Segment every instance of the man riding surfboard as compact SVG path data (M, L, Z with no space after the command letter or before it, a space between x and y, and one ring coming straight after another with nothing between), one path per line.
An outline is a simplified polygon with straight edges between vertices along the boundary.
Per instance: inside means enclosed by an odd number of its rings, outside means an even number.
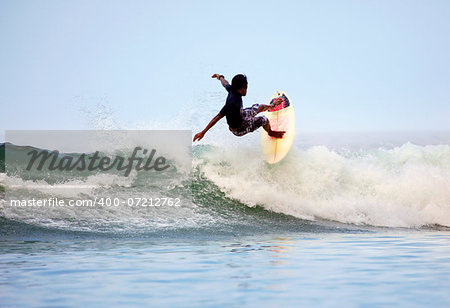
M268 119L264 116L255 116L259 113L274 108L283 101L281 98L274 100L272 104L268 105L259 104L255 104L248 108L243 109L242 96L246 96L247 92L248 83L245 75L239 74L233 77L231 86L223 75L215 74L211 78L217 78L221 83L224 88L229 92L225 104L218 114L211 120L204 130L195 135L193 141L200 141L208 130L216 124L219 120L225 116L231 132L237 136L242 136L259 128L262 127L266 130L269 136L276 138L282 138L285 132L283 131L272 131Z

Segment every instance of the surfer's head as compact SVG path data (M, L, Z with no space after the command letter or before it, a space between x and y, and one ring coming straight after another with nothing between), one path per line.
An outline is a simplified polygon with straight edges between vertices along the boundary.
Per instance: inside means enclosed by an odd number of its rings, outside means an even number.
M232 84L231 85L234 91L235 91L243 96L245 96L247 93L247 89L248 85L247 78L246 76L242 74L237 74L239 75L234 76L232 80Z

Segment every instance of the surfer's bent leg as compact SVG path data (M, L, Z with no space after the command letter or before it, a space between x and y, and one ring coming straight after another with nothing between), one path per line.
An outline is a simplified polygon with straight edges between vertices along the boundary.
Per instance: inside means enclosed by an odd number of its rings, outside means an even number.
M251 108L254 115L253 114L254 119L263 118L264 118L264 121L260 120L257 127L258 128L262 126L267 132L269 136L276 138L282 138L285 133L285 131L273 131L271 128L270 123L266 117L264 116L254 117L256 114L262 111L265 111L277 106L278 105L283 101L280 100L275 101L276 105L264 105L254 104Z
M271 128L270 123L268 120L265 125L262 127L265 129L269 136L276 138L282 138L285 133L285 131L273 131Z
M255 104L251 107L243 109L243 123L241 127L239 129L235 130L231 130L234 135L238 136L242 136L246 134L254 131L260 127L264 127L269 123L267 118L264 116L260 116L256 117L256 116L259 111L259 104Z

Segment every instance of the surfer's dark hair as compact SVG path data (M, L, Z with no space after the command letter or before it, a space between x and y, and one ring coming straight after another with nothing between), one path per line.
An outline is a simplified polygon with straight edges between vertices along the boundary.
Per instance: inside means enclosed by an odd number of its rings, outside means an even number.
M248 84L246 75L241 74L237 74L239 75L234 76L232 80L232 85L231 83L232 88L236 91L241 89L247 87Z

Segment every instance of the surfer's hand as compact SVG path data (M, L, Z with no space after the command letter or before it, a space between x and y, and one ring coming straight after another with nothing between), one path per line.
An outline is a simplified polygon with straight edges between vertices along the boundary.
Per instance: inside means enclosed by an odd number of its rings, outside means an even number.
M198 133L194 136L193 141L194 143L196 140L199 141L204 137L204 133L203 132L199 132L201 133Z
M213 75L212 78L217 78L219 81L220 75L216 73L216 74Z

